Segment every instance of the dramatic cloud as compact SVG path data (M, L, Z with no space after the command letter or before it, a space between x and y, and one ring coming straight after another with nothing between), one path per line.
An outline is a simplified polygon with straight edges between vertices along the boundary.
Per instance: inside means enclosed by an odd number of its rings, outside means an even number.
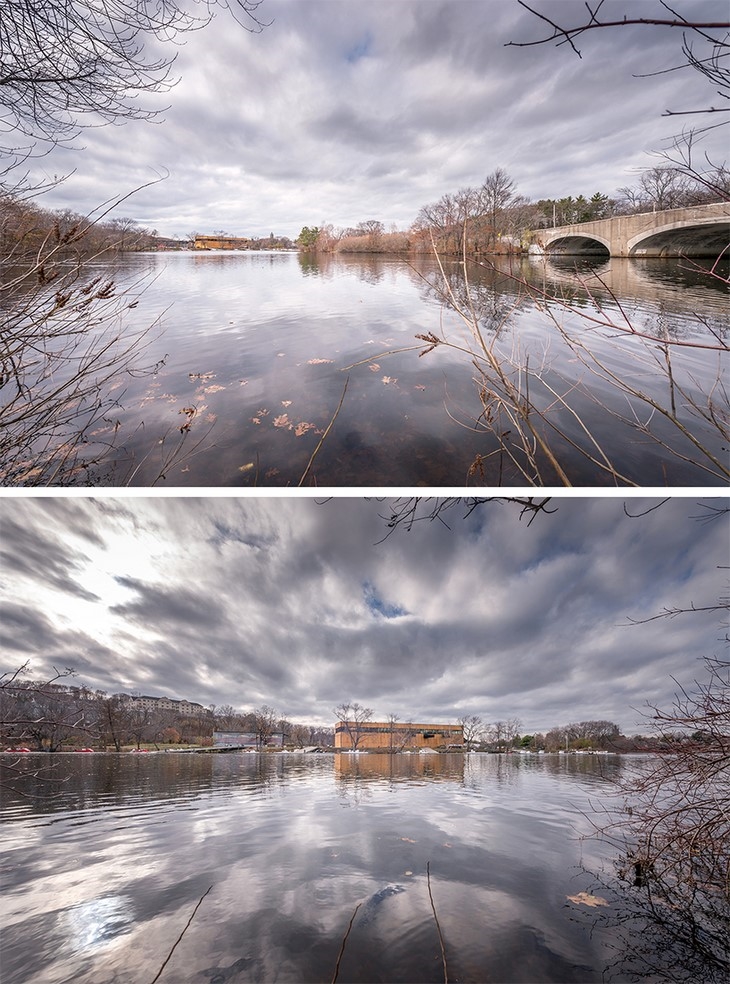
M529 524L515 503L490 501L465 518L458 507L448 514L449 523L424 521L386 536L388 503L348 497L321 502L303 498L3 498L1 502L3 555L1 600L6 631L3 669L12 670L29 658L34 677L50 676L53 667L75 666L80 682L112 692L133 690L249 709L266 702L292 720L332 723L332 707L346 699L372 706L377 718L394 712L405 719L450 721L468 712L490 720L518 716L527 732L582 719L612 719L630 734L641 729L640 713L647 701L669 705L678 683L689 686L700 670L700 657L718 653L725 630L717 611L641 622L668 609L713 606L725 592L722 568L728 565L727 515L716 515L723 501L674 498L653 509L657 499L563 498Z
M169 236L221 229L240 235L297 234L302 226L326 221L345 227L372 217L407 228L422 206L465 185L477 186L498 166L506 169L529 198L607 192L637 181L636 170L657 163L650 157L683 122L661 117L666 109L694 109L708 105L715 93L696 71L688 70L638 77L681 64L681 32L658 26L637 26L589 33L580 38L581 59L566 47L506 47L506 42L535 40L551 30L513 0L265 0L257 13L270 24L260 34L247 33L222 11L205 30L189 35L178 54L179 85L169 94L170 106L161 125L139 123L88 130L73 149L58 149L38 165L47 174L74 173L43 201L85 212L169 170L170 178L124 203L123 212ZM677 0L680 13L700 19L726 18L725 5L715 0ZM567 24L586 13L574 0L536 0L537 9ZM607 20L637 11L625 0L606 0L601 11ZM660 0L648 0L640 6L643 18L668 16ZM705 147L722 152L721 135L714 135Z

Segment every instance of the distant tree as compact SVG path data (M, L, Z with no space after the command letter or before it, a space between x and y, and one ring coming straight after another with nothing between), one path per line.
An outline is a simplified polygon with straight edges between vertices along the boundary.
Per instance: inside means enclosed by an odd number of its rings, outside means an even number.
M478 211L487 218L489 226L489 242L492 246L503 231L503 215L508 208L518 197L514 182L503 168L497 168L487 176L478 191Z
M257 743L260 748L268 745L276 729L277 715L274 709L268 705L264 704L252 712L253 716L254 730L257 739Z
M414 735L414 731L410 722L400 722L397 715L390 713L387 718L387 722L389 727L389 753L394 754L401 752L411 741Z
M316 248L320 231L319 227L311 227L304 226L294 244L300 249L305 250L312 250Z
M457 723L461 725L463 730L464 740L468 751L472 746L478 743L483 739L485 732L485 726L482 718L476 715L465 715L457 719Z
M363 706L356 702L343 702L332 711L344 727L349 738L353 749L357 750L364 735L364 725L372 719L372 709Z

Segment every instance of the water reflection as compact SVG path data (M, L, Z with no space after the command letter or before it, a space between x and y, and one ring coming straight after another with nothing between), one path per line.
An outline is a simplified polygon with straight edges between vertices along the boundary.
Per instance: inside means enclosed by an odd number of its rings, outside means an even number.
M4 984L135 983L153 978L204 893L212 886L161 979L182 983L204 981L330 981L348 922L359 905L341 962L339 981L442 981L439 943L428 894L426 864L448 952L450 978L467 981L599 981L616 934L610 927L595 932L566 898L590 887L588 872L605 858L606 845L580 839L590 825L581 812L601 797L608 778L622 770L617 757L442 755L240 755L56 756L56 796L29 777L25 788L4 796L2 849L5 863Z
M117 449L97 479L107 483L147 485L164 479L168 486L296 485L336 411L350 365L347 398L316 458L312 481L329 486L431 486L525 484L497 461L498 442L481 425L484 411L469 354L441 346L420 359L418 335L440 333L461 345L470 342L469 331L454 312L449 292L461 307L471 304L487 339L545 369L544 379L559 392L587 384L576 409L630 481L646 485L702 485L721 480L611 416L624 410L624 401L548 340L553 324L521 281L571 302L568 327L580 333L586 327L579 317L597 301L612 318L628 314L640 330L681 341L698 337L700 316L717 338L728 338L728 321L722 283L676 261L618 260L578 271L595 299L590 300L570 261L513 258L482 265L445 260L442 273L433 257L343 256L277 253L179 254L128 257L129 273L157 275L136 309L129 313L130 329L146 327L165 310L163 335L151 346L150 361L166 357L165 365L154 377L126 380ZM637 359L629 346L596 347L619 377L637 378L650 398L665 398L667 374ZM672 367L690 399L715 382L716 354L682 350ZM578 485L602 485L606 477L589 462L572 460L569 445L564 449ZM179 455L169 453L179 437L185 407L196 407L194 426ZM688 460L694 453L660 430ZM469 471L478 454L483 457L484 471ZM116 423L95 435L103 443ZM561 422L572 440L569 414ZM212 427L202 446L191 446ZM597 409L597 400L608 404L609 412Z

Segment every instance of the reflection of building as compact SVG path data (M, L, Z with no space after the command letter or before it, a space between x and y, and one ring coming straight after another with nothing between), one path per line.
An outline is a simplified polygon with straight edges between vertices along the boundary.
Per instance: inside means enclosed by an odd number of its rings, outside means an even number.
M339 721L335 728L335 749L393 749L398 750L427 748L436 749L443 749L454 746L461 747L464 742L462 725L437 724L374 722Z

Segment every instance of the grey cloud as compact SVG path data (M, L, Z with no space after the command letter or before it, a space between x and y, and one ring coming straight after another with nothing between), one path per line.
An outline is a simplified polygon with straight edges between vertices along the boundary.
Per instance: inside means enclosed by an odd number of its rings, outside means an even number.
M138 596L137 600L111 606L110 611L155 629L161 624L190 625L201 631L218 626L225 620L224 609L207 594L204 575L195 589L189 588L184 581L188 573L183 569L177 572L178 584L170 589L153 586L123 575L116 578L119 584L135 592Z
M542 729L568 718L609 718L631 728L645 700L670 701L675 679L691 683L700 657L718 650L719 618L697 616L632 625L667 606L712 604L723 591L717 569L727 563L726 515L708 525L697 521L698 506L677 498L650 512L656 499L631 499L627 504L638 518L628 518L619 499L580 498L555 500L556 514L539 516L528 526L513 503L488 502L467 519L456 509L444 524L423 521L384 540L389 504L347 497L320 503L306 499L154 498L77 500L90 534L110 547L116 594L100 583L101 601L68 612L68 587L27 570L7 598L17 625L8 640L6 661L31 655L41 671L53 652L71 665L75 646L86 683L106 689L134 689L247 708L265 702L292 716L329 722L332 707L344 699L360 700L382 715L394 709L408 717L447 718L455 713L477 713L488 719L518 715L529 729ZM16 520L33 533L46 527L49 513L37 500L11 500ZM52 536L82 570L85 560L59 511ZM137 559L145 561L144 574L135 573Z

